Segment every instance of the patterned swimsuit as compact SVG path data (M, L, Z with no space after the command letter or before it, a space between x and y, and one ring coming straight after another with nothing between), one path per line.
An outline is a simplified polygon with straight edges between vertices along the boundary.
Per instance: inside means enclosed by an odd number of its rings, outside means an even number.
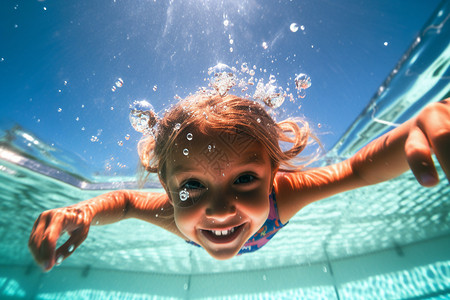
M282 228L289 222L282 224L279 218L278 212L274 190L272 192L269 196L270 211L267 219L263 225L243 246L240 250L237 255L240 255L246 253L253 252L261 248ZM191 241L186 241L190 244L200 247L202 247L196 243Z

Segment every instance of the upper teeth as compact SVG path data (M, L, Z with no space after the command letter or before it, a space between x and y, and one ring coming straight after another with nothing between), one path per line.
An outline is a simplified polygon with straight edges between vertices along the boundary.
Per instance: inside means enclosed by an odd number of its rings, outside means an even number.
M211 232L218 236L225 235L227 235L234 232L234 228L229 229L231 230L221 230L223 231L217 230L211 230Z

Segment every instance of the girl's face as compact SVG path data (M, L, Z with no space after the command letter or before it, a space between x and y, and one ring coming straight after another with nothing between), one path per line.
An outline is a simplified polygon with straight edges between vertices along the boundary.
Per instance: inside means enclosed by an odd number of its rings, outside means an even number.
M189 239L200 245L212 256L217 259L228 259L236 255L244 244L264 223L269 213L269 196L272 186L274 173L268 153L260 143L242 134L231 134L218 132L216 136L209 137L195 133L189 133L178 138L177 142L167 162L166 184L165 188L174 207L174 219L179 230Z

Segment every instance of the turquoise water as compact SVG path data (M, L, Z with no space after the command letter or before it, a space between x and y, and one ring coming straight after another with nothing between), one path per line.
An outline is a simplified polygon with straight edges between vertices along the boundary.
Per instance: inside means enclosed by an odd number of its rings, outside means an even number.
M82 152L63 150L57 145L64 144L62 140L39 137L34 126L20 126L4 118L0 134L0 299L449 299L450 293L450 187L444 179L437 187L423 189L409 172L391 181L329 198L306 207L261 250L226 261L215 261L204 252L149 224L134 219L107 226L93 226L87 239L69 259L49 273L43 275L33 262L27 248L28 236L35 218L44 210L67 205L119 188L136 188L134 172L116 173L100 172ZM405 53L361 113L341 136L319 163L339 161L347 157L367 142L417 113L426 104L449 96L450 86L450 26L449 21L450 3L443 1L415 37ZM150 191L161 191L161 187L151 178L145 188Z

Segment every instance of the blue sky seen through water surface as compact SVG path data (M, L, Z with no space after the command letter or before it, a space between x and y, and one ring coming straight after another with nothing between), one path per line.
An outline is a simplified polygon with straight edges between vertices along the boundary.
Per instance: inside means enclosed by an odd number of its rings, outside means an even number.
M327 149L331 148L366 105L441 1L330 1L122 1L48 1L2 1L0 13L0 98L2 102L0 119L3 130L17 123L47 143L79 156L97 173L105 175L134 175L137 163L136 144L141 135L133 130L128 120L129 106L134 100L148 100L161 115L171 103L175 103L174 95L183 97L203 86L207 86L208 68L220 63L241 69L243 62L255 70L255 78L268 82L270 75L275 75L277 84L294 92L294 76L302 72L310 76L312 85L306 92L306 98L296 98L294 104L287 100L277 111L280 119L291 116L304 116L309 120ZM121 80L123 85L116 86L116 82Z

